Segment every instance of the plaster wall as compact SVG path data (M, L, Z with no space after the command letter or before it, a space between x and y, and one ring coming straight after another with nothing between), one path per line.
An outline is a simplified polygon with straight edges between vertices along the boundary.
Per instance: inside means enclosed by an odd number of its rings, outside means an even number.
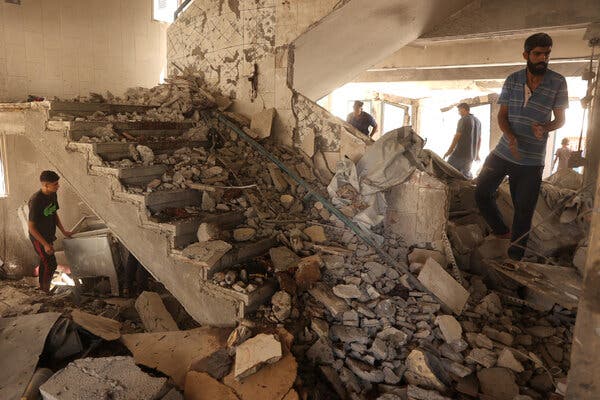
M39 189L39 175L42 170L49 169L55 169L50 161L38 152L29 140L25 136L11 135L6 135L6 142L7 152L6 156L7 174L10 187L8 196L0 199L0 218L2 222L0 230L0 256L7 264L11 263L22 269L23 273L30 273L38 261L28 237L23 231L22 223L18 217L17 209L29 200L30 196ZM92 215L68 182L61 178L58 196L60 208L58 213L64 225L68 229L76 223L82 215ZM58 239L54 248L61 249L62 234L57 230Z
M88 94L91 90L103 93L109 90L116 95L133 86L153 86L157 84L166 63L166 24L152 20L152 2L148 0L22 0L20 5L0 1L0 101L21 101L31 94L40 96L69 98Z

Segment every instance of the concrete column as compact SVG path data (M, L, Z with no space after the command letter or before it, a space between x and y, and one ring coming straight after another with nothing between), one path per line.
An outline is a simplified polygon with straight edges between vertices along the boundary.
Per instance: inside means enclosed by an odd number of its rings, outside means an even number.
M598 169L600 165L600 103L598 86L597 85L593 103L590 110L589 121L587 133L585 154L586 162L584 173L584 187L587 187L586 191L589 193L593 193L598 175Z
M596 185L595 190L596 194L591 226L589 245L584 273L582 296L579 301L578 310L574 334L572 343L571 366L568 376L568 384L566 396L566 400L588 400L597 399L600 392L600 381L597 376L600 369L600 297L597 293L600 293L600 185Z

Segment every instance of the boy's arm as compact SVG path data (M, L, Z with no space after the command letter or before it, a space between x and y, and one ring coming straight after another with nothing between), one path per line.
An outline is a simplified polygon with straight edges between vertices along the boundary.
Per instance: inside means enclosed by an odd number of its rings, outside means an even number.
M57 226L66 238L67 237L71 237L73 233L70 231L65 230L61 221L57 213L56 215L56 222Z
M29 222L28 220L28 228L29 232L35 239L41 243L44 248L45 252L50 255L54 253L54 250L52 245L47 242L39 232L35 226L35 222L30 220Z

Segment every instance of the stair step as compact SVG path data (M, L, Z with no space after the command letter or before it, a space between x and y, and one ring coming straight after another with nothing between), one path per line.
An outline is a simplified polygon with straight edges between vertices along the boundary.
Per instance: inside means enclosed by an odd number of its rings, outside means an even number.
M206 147L209 143L198 141L171 140L151 141L141 141L118 142L94 143L94 150L96 154L106 161L114 161L130 157L129 146L141 144L151 148L155 154L165 153L169 154L178 149L186 146L191 148L200 147Z
M159 178L167 171L167 166L162 164L155 164L157 165L139 166L128 168L119 168L117 176L124 185L129 186L138 186L145 187L148 183L154 179Z
M135 137L156 136L162 137L169 136L176 136L180 135L193 127L193 122L173 122L151 121L114 122L108 121L71 121L68 126L70 139L76 141L80 140L82 136L91 136L91 132L96 128L100 127L104 127L110 124L117 133L125 132L130 135ZM60 124L51 124L60 126Z
M49 113L50 117L56 116L62 114L70 115L78 117L85 117L91 115L96 112L100 111L106 114L131 113L134 112L142 113L148 110L156 107L141 105L118 104L104 103L89 103L75 102L51 101Z
M195 206L200 205L202 201L202 195L201 191L181 189L179 190L159 191L155 191L145 194L145 205L152 213L156 213L167 208L174 207L179 208L177 207Z

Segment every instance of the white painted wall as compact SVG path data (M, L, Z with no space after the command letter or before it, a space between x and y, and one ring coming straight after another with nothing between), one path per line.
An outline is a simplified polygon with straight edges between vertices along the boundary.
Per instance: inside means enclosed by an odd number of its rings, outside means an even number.
M166 24L152 20L152 2L148 0L22 0L20 5L0 2L0 101L12 101L23 100L29 94L69 98L95 91L103 93L108 89L117 96L130 86L153 86L157 84L162 71L166 64Z

